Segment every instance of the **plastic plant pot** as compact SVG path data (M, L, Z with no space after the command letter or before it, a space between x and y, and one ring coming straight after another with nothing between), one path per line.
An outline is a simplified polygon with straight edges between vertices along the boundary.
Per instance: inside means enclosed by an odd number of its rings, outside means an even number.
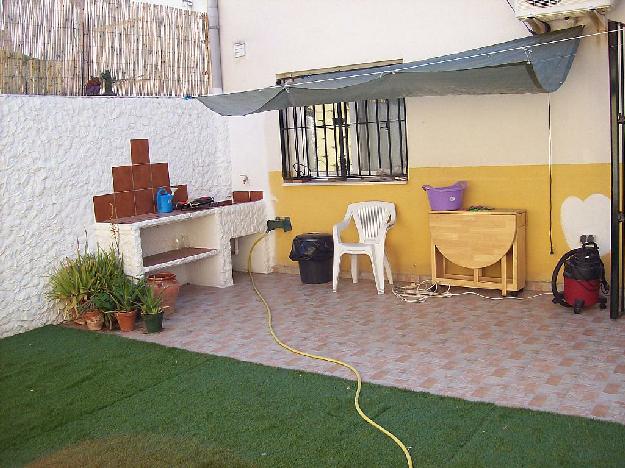
M157 333L162 331L163 312L156 314L147 314L143 315L143 319L145 327L147 333Z

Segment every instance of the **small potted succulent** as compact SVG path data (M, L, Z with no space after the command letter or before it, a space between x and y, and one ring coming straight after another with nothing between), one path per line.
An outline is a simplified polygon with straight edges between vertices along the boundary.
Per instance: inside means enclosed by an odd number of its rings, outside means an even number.
M136 305L137 287L133 282L131 278L125 276L117 279L111 286L110 294L116 308L114 314L119 325L120 330L123 332L133 331L135 326L136 312Z
M142 284L140 296L140 303L141 313L147 333L156 333L162 331L163 310L161 297L155 294L153 290L146 284Z
M104 86L104 91L103 96L115 96L118 94L113 91L113 84L119 81L112 77L110 70L106 70L100 74L100 78L101 82Z

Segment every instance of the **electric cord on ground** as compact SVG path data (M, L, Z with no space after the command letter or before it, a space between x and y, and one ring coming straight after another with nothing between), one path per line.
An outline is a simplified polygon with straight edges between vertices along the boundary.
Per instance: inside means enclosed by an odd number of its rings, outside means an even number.
M256 285L252 271L252 254L255 248L261 241L267 237L267 232L255 241L250 250L248 257L248 271L253 289L265 307L267 324L270 333L274 341L280 346L290 352L298 355L321 361L337 364L347 369L353 373L356 378L357 386L354 398L354 405L357 412L362 419L379 431L388 437L401 449L405 456L408 468L413 468L412 458L407 448L399 438L366 415L360 406L360 397L362 386L362 380L359 371L351 365L341 360L305 352L292 347L280 340L273 329L271 308Z
M448 298L466 295L474 295L489 300L502 300L506 299L519 300L527 300L546 295L552 295L552 292L540 293L525 297L510 296L494 297L485 295L472 291L468 291L457 293L451 291L451 286L446 286L435 283L429 280L425 280L418 283L413 283L403 286L394 286L392 290L393 294L404 302L411 303L423 303L432 298Z

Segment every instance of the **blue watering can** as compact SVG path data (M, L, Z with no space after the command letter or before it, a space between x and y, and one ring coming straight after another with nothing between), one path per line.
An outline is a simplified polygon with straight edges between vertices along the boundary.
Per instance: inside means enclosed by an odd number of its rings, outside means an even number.
M156 208L158 213L168 213L173 211L173 201L174 195L167 192L164 187L160 187L157 192L155 197L156 199Z

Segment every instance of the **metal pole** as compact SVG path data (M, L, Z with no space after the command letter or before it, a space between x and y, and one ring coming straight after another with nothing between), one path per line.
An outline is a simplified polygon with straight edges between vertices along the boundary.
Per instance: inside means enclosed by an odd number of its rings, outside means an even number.
M295 170L297 179L301 179L301 174L299 154L299 140L297 120L297 108L292 106L292 114L294 134L295 152L295 162L296 166Z
M394 176L393 171L392 148L392 130L390 114L390 103L389 99L386 99L386 127L388 146L388 154L389 164L390 176Z
M625 196L625 192L622 185L625 177L625 168L623 164L623 157L625 149L625 128L621 117L625 115L625 93L623 88L625 85L625 50L623 28L621 23L618 36L620 70L618 94L620 99L620 108L619 112L621 116L620 135L620 146L618 166L617 170L619 179L619 189L620 193L619 198L618 220L620 227L620 233L619 244L620 250L619 259L619 291L617 303L617 315L619 316L623 314L625 303L624 266L623 261L623 243L625 239L625 224L623 221L623 212L625 205L623 201Z
M322 103L323 123L324 144L325 154L324 153L325 161L325 167L326 177L330 176L329 175L328 169L329 165L328 155L327 134L326 110L326 105Z
M619 139L620 127L623 123L623 117L619 112L619 95L622 91L622 84L619 79L619 35L616 29L622 27L621 23L609 22L607 30L611 31L608 35L609 73L610 83L610 112L611 134L611 279L610 302L610 318L615 319L620 316L620 299L619 294L621 258L620 231L621 214L620 209L620 180L619 167L621 156L621 151Z
M282 163L282 176L284 180L290 180L291 178L290 172L288 169L290 166L290 161L288 155L288 151L287 147L288 143L288 126L285 122L285 118L286 110L279 110L279 122L281 133L281 141Z
M218 0L207 0L208 31L210 48L211 91L214 94L221 94L223 90L221 58L220 31Z
M318 107L315 105L312 106L313 112L313 119L314 145L315 163L316 177L319 177L319 159L318 155L317 134L317 122L316 120Z
M337 174L339 177L346 180L347 178L347 163L345 151L345 137L343 127L343 114L342 103L338 103L336 106L337 116L336 120L338 127L338 139L339 145L338 149L339 153L338 165L337 169L340 170L340 174Z
M362 176L361 153L360 148L361 144L360 137L360 132L359 128L360 124L359 116L358 101L355 101L354 104L355 108L354 112L355 118L356 142L356 146L358 162L358 170L359 176Z
M398 126L399 146L399 150L401 170L401 175L404 176L404 170L403 147L402 123L401 114L401 110L402 100L400 97L397 101L397 116ZM407 169L406 172L407 174Z
M369 114L368 105L369 101L365 99L365 113L366 117L367 143L367 169L368 173L367 175L371 176L371 149L369 119Z

